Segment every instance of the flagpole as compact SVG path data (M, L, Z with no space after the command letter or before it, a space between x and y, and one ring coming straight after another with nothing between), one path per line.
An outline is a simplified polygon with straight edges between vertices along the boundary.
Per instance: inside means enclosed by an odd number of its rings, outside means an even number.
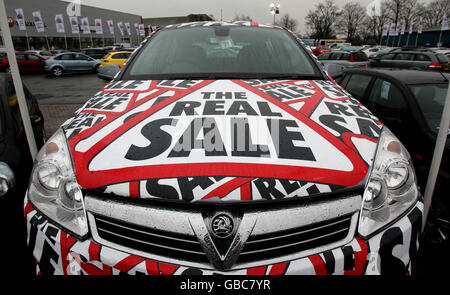
M406 46L410 45L409 44L409 40L410 34L408 33L407 41Z
M440 32L438 44L438 47L440 47L439 44L441 43L442 29Z
M67 49L68 48L67 43L67 39L66 34L64 35L65 41L65 49Z
M418 34L419 36L418 31L416 37L415 47L417 47L418 39Z
M27 44L28 50L31 50L30 47L28 34L26 30L25 29Z

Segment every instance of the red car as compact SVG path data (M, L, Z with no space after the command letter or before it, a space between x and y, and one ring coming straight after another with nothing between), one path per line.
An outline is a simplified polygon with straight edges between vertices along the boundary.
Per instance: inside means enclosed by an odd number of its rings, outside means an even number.
M313 51L313 53L317 56L323 53L331 51L331 49L329 47L325 46L320 46L320 45L316 47Z
M22 72L33 72L44 71L45 59L37 55L30 53L16 53L16 57L19 69ZM9 62L7 57L6 59L2 60L0 64L0 70L3 71L7 71L9 68Z

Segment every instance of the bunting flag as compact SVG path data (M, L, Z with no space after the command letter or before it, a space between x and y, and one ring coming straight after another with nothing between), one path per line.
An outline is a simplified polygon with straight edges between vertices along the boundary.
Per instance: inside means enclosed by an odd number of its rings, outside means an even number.
M119 29L121 36L122 36L124 35L123 24L122 22L117 22L117 25Z
M413 32L413 27L414 21L411 21L409 28L409 34L412 34Z
M447 18L447 15L444 11L442 24L441 31L449 30L448 22Z
M145 29L144 24L139 24L139 32L140 36L145 36Z
M390 36L394 36L395 34L395 23L391 23L390 25L389 34Z
M34 21L37 32L44 32L45 30L43 21L41 16L40 11L34 11L33 13L32 11L33 17L33 21Z
M17 8L16 10L15 8L16 14L16 19L20 30L26 30L26 26L25 21L23 10L22 8Z
M90 28L89 24L88 17L83 17L85 18L81 18L81 27L84 35L85 34L90 34Z
M404 35L406 26L406 24L404 20L402 22L401 29L401 33L399 34Z
M80 32L79 27L78 20L76 16L70 16L69 18L71 26L72 34L79 34Z
M127 33L130 37L131 36L131 32L130 23L126 22L128 23L125 23L125 27L127 31Z
M98 18L96 18L94 22L95 22L95 24L96 34L100 35L103 34L102 20Z
M107 20L107 24L109 28L109 30L111 35L114 35L115 32L114 29L113 21L111 20Z
M422 17L420 17L419 22L418 29L417 33L420 34L422 34L423 25L422 24Z
M385 24L383 27L382 36L383 37L387 35L388 33L389 28L389 24Z
M65 30L63 18L63 14L57 14L56 16L55 14L55 19L56 29L58 33L65 33Z

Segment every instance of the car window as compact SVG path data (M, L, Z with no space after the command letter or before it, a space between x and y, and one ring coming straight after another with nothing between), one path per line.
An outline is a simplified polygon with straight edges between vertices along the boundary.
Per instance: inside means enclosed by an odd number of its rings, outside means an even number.
M392 60L394 59L394 55L396 54L390 53L389 54L385 54L380 57L380 60Z
M18 54L17 56L16 54L16 59L19 60L26 60L27 59L25 54Z
M340 57L344 54L340 53L335 53L337 52L333 53L332 53L329 59L330 60L338 60L342 58Z
M114 55L110 58L115 59L123 59L124 57L122 53L119 53Z
M361 52L355 52L354 51L353 56L355 62L368 61L367 55L365 53Z
M127 52L129 53L123 53L124 58L127 59L128 59L131 54L131 52Z
M449 62L449 60L448 56L441 54L440 54L436 55L436 56L439 62L445 64Z
M413 54L409 53L397 53L394 58L394 60L412 60L414 56Z
M28 60L34 61L41 60L43 60L37 56L33 55L28 55L27 58L28 56Z
M350 53L342 53L341 58L340 56L340 60L350 60Z
M257 78L292 75L305 75L309 77L321 77L319 70L305 51L296 42L290 34L283 30L275 30L271 28L256 28L240 26L226 26L208 27L204 27L167 29L159 31L139 52L124 72L123 79L142 79L162 77L161 74L168 78L194 77L219 77Z
M6 52L0 52L0 58L6 58L7 55Z
M367 107L372 111L378 116L386 115L387 116L399 117L400 112L398 111L407 109L407 105L404 97L398 87L394 85L390 82L383 79L378 78L374 83L370 94L367 103Z
M445 100L448 87L448 84L424 84L422 85L409 85L409 87L413 93L418 104L430 129L434 132L438 133L442 114L445 103Z
M74 59L77 60L89 60L89 57L83 54L74 54Z
M346 89L351 95L360 100L362 100L362 99L369 84L372 78L373 77L368 75L352 74L346 86Z
M428 56L424 54L416 54L415 58L416 56L415 60L420 61L431 61L431 58Z
M318 56L319 61L320 60L328 60L331 54L332 53L324 53Z
M65 54L63 55L62 55L58 58L61 60L74 60L73 54Z

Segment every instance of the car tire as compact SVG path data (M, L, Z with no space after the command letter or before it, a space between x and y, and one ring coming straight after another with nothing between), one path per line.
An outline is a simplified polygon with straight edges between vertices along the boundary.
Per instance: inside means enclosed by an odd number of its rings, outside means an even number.
M95 73L98 73L100 66L99 64L95 66L94 69Z
M60 67L54 67L51 71L53 75L53 76L57 77L61 77L63 73L63 69Z

